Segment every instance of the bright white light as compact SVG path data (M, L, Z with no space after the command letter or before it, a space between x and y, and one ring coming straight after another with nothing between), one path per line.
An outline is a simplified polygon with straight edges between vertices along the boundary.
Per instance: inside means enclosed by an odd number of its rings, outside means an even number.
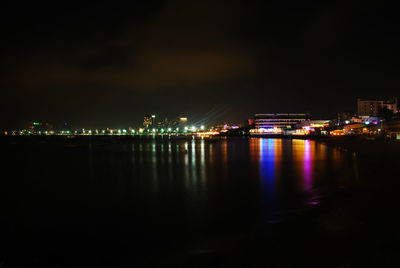
M188 129L188 127L186 127L183 129L187 131Z
M153 115L150 117L154 118L157 116Z
M345 124L349 124L351 122L347 120L346 119Z
M168 127L168 131L171 131L173 129L169 128Z
M152 130L152 132L155 132L156 131L154 127Z
M203 124L200 128L202 130L206 129L205 128Z

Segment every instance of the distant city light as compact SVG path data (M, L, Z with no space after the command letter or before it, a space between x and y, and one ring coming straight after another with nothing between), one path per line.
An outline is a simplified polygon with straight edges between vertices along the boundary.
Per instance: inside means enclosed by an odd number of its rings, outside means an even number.
M202 130L206 129L205 128L203 124L200 128Z

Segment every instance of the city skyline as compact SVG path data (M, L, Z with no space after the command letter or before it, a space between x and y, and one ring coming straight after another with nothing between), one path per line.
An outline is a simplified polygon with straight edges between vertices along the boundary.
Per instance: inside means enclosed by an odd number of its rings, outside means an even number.
M158 126L160 128L166 128L177 125L191 127L195 126L200 127L224 124L244 126L248 125L248 121L260 115L293 114L304 115L309 120L328 120L332 122L336 120L344 122L358 117L360 118L364 117L363 121L369 121L369 117L375 118L380 117L384 119L397 114L400 108L397 98L393 96L386 99L382 98L366 99L357 98L357 101L351 112L347 111L340 111L329 117L322 117L314 116L308 112L294 113L281 112L257 113L236 121L230 121L218 114L224 109L215 109L204 114L205 115L194 117L187 117L188 113L180 113L180 116L171 118L166 116L166 114L147 113L142 119L142 121L130 122L123 125L117 125L113 123L109 125L87 125L79 124L69 121L57 121L35 120L27 122L19 128L24 128L30 125L47 125L56 126L55 129L71 128L78 129L120 129L135 128L138 130L143 127L146 129L150 126ZM3 127L3 130L10 130L12 129Z

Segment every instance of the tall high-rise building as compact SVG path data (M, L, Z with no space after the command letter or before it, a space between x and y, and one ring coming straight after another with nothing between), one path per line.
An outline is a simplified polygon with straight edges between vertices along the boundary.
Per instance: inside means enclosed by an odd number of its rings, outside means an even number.
M378 116L378 115L382 109L386 108L389 110L393 111L393 113L397 113L398 111L398 104L397 99L398 98L394 97L388 100L369 100L357 99L357 106L358 116Z

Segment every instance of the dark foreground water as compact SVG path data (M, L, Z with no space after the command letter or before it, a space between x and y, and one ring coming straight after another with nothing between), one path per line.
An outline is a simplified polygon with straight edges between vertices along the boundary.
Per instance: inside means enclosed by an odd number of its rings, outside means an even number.
M24 143L4 141L1 187L2 212L0 218L2 240L0 265L12 264L16 266L34 265L54 267L66 267L81 264L88 267L104 266L119 267L130 264L146 264L184 258L188 255L205 253L215 243L228 244L236 237L250 234L282 221L295 218L316 206L327 196L354 183L357 179L357 164L353 155L314 141L306 140L259 139L255 138L218 140L164 139L147 138L126 140L86 140L38 141Z

